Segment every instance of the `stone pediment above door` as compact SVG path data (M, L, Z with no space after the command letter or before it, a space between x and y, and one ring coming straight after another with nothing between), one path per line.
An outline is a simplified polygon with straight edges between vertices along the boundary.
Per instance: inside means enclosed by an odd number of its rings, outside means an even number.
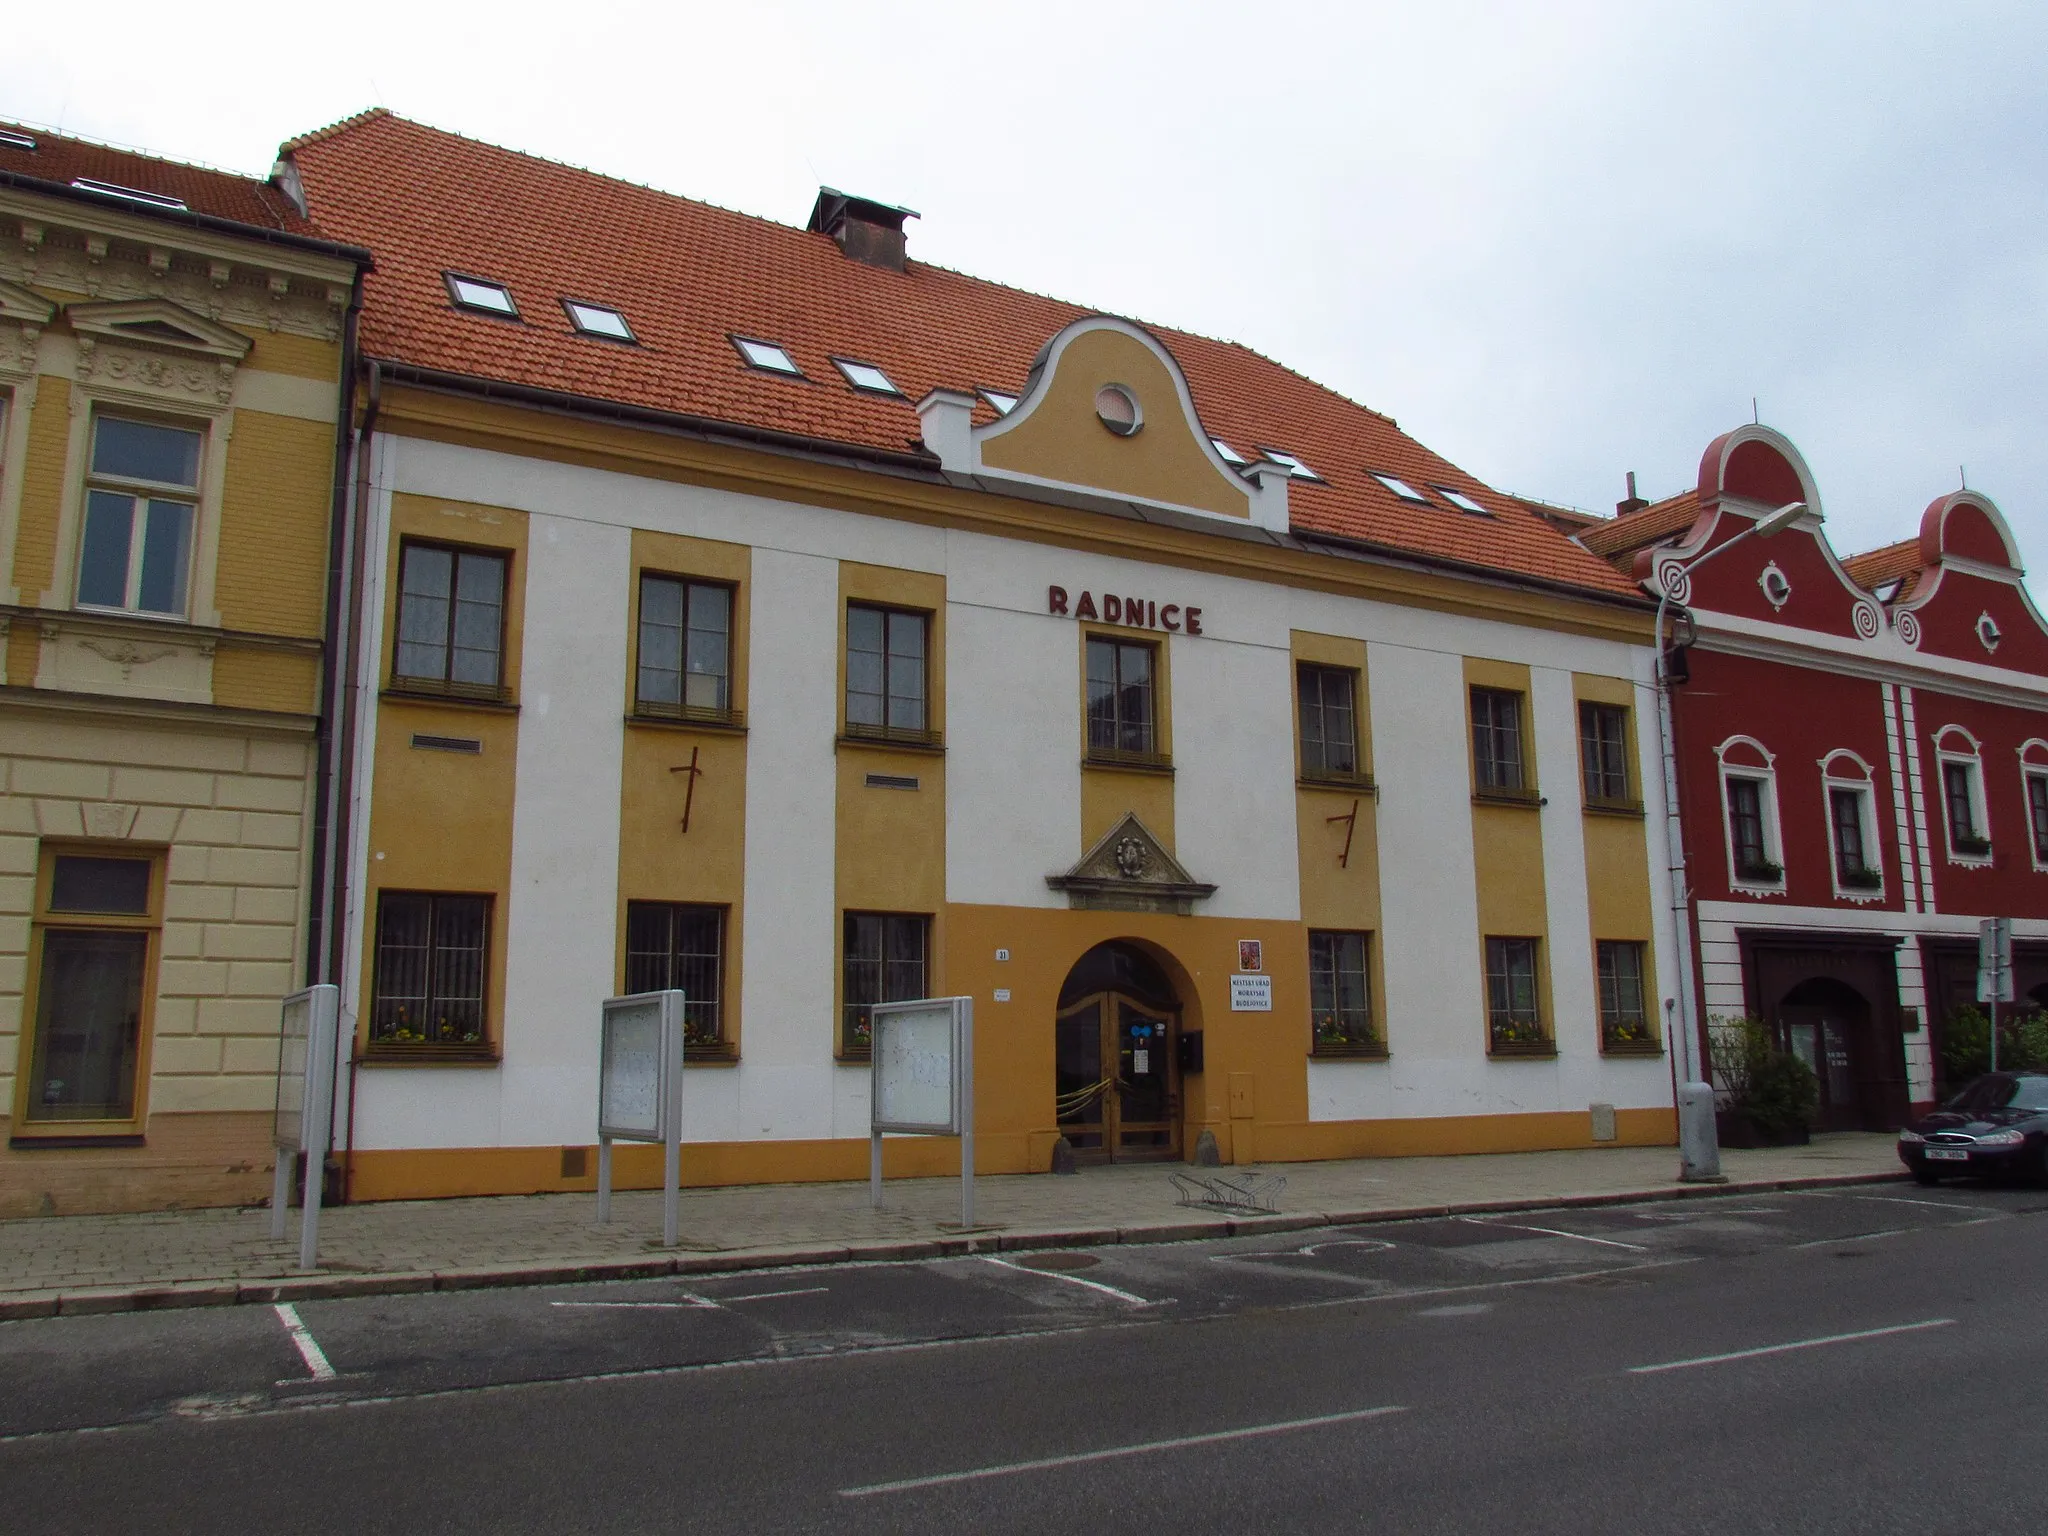
M1192 903L1213 895L1216 885L1196 881L1134 813L1127 812L1068 872L1047 876L1048 886L1067 894L1072 909L1112 910L1190 914Z

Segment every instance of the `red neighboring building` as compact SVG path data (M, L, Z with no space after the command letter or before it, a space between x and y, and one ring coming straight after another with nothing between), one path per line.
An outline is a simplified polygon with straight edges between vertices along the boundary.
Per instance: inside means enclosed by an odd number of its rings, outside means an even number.
M1817 1072L1825 1128L1891 1128L1942 1090L1942 1029L1952 1009L1974 999L1977 921L1992 914L2014 918L2017 992L2048 1007L2048 628L2025 589L2020 556L2004 517L1985 495L1959 490L1928 505L1916 537L1843 561L1827 543L1812 474L1792 443L1767 427L1745 426L1714 441L1703 456L1696 489L1655 504L1630 506L1578 538L1683 609L1671 696L1686 868L1695 914L1696 994L1705 1016L1762 1016ZM1776 508L1803 501L1814 515L1696 564Z

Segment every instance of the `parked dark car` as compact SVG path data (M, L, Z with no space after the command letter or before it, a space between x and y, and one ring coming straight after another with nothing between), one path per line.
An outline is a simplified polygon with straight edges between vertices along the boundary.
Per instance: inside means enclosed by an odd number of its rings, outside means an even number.
M1976 1079L1941 1108L1899 1132L1898 1154L1918 1183L1933 1184L1950 1175L2021 1174L2048 1182L2048 1072L1992 1072Z

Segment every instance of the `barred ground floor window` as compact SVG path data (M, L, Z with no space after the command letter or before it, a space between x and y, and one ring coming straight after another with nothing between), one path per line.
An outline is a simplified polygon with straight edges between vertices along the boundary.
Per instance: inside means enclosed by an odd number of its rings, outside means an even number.
M723 1003L726 909L715 905L634 901L628 903L624 986L627 994L677 989L685 993L685 1050L700 1057L730 1055L734 1044L727 1037Z
M872 1045L872 1008L875 1003L918 999L927 995L929 931L930 919L928 915L847 911L844 915L841 1048L843 1056L864 1056Z
M1488 1017L1491 1049L1503 1054L1547 1054L1553 1047L1541 1011L1538 960L1539 940L1525 937L1487 937L1485 944Z
M1384 1046L1372 1019L1368 968L1370 935L1364 932L1312 930L1308 934L1313 1053L1320 1055L1384 1055Z
M386 890L378 894L374 982L369 1018L369 1045L378 1054L487 1056L492 1052L487 1027L488 952L492 897L480 895Z

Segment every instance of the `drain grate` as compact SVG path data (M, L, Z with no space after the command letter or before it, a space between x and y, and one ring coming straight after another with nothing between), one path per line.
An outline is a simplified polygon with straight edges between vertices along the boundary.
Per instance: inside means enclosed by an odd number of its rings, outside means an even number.
M1025 1256L1012 1261L1021 1267L1046 1272L1060 1272L1080 1270L1095 1267L1100 1261L1097 1255L1078 1252L1060 1252L1056 1251Z

